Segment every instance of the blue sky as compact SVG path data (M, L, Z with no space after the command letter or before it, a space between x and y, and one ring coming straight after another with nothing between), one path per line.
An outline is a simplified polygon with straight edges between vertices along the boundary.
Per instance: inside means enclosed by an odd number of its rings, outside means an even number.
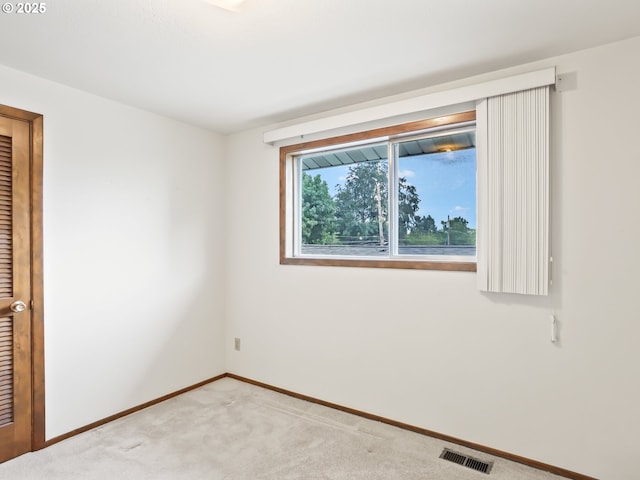
M460 216L468 220L470 228L476 228L476 180L475 149L462 150L401 158L399 164L400 176L404 176L410 184L414 185L421 200L418 214L422 216L430 215L436 220L436 225L440 227L440 221L446 220L448 214L452 218ZM349 166L342 166L313 170L306 172L313 176L320 174L322 179L326 181L332 196L336 193L335 185L343 183L348 171Z

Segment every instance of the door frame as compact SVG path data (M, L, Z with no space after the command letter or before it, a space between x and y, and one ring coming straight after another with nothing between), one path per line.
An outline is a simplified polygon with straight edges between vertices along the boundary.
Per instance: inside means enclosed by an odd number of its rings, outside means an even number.
M0 116L25 121L29 124L30 160L30 184L31 270L30 274L31 280L31 374L32 396L31 451L40 450L46 446L45 433L45 379L44 356L44 319L43 270L43 115L7 106L0 105Z

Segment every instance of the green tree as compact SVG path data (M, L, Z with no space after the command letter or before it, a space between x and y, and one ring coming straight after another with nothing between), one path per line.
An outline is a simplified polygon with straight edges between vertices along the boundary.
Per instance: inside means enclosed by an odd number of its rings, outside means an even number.
M427 215L426 217L422 216L415 216L415 229L412 231L418 234L434 234L438 231L435 222L435 221L431 215Z
M416 213L419 207L420 199L415 186L408 183L405 177L399 177L398 194L398 216L399 238L404 238L412 231L416 228L418 219L420 218Z
M443 230L447 233L447 245L464 245L475 244L475 230L468 227L468 221L462 217L459 216L452 219L448 219L448 221L442 221Z
M362 162L350 167L344 185L338 185L335 197L337 230L340 235L354 237L377 237L380 245L384 244L388 229L387 209L388 195L387 166L386 162Z
M350 167L344 185L338 185L335 198L336 208L337 230L340 235L355 237L375 237L380 245L384 245L388 236L388 165L386 161L377 162L362 162ZM401 238L408 234L415 226L420 199L415 187L407 182L406 177L400 177L398 188L398 212L399 234Z
M322 180L319 174L313 177L303 172L302 203L302 244L327 244L335 242L335 204L330 194L326 181Z

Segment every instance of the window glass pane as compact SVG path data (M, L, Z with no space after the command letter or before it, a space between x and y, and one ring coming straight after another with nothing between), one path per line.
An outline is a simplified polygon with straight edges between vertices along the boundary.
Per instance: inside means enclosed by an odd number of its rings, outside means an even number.
M405 141L397 143L398 167L398 255L429 255L476 256L476 167L475 134L474 129L427 138Z
M280 260L281 264L401 268L443 270L476 271L476 183L475 110L443 117L427 119L280 148Z
M388 256L388 237L389 233L388 216L388 147L386 143L381 143L299 156L302 173L301 238L300 253L306 255L367 256Z

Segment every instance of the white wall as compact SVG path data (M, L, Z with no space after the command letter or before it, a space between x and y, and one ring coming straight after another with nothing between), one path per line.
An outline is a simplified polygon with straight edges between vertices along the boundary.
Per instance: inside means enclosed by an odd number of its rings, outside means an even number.
M640 155L635 143L640 131L640 64L635 60L640 50L640 38L540 62L514 71L557 65L559 73L569 73L565 91L552 94L552 242L555 280L549 297L539 298L479 293L472 273L434 272L278 265L278 149L262 144L262 129L240 133L229 138L228 178L238 180L229 184L227 361L228 371L290 390L429 429L592 476L609 479L632 480L640 448L639 314L637 306L640 268L638 207L640 203ZM549 315L555 311L560 323L560 343L550 343ZM242 352L233 351L233 336L242 338Z
M640 130L639 64L640 38L627 41L530 65L531 69L556 64L560 73L575 73L575 86L552 96L552 243L555 261L555 281L549 298L481 294L475 287L475 274L278 265L278 150L262 143L263 129L245 132L223 139L216 135L0 66L0 103L45 114L44 216L47 439L228 370L274 385L601 478L631 479L640 450L640 384L638 377L640 321L636 306L640 257L637 251L640 160L634 141ZM549 343L549 313L559 316L561 342ZM242 352L233 352L233 336L242 338Z
M44 249L46 408L46 435L49 439L105 417L224 372L224 269L223 250L224 212L221 207L225 182L222 159L223 139L214 134L12 70L0 66L0 103L44 114Z

